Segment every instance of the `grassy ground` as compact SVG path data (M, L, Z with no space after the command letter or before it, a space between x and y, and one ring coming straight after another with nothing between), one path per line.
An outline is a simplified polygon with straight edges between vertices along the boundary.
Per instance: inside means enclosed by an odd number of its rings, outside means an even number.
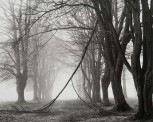
M48 113L32 113L18 112L4 111L0 111L0 122L130 122L127 118L135 113L132 112L120 113L114 113L116 114L110 113L110 114L102 112L102 114L99 114L95 112L87 107L82 103L80 101L74 100L76 101L57 101L50 112ZM30 103L23 104L22 107L14 103L9 103L1 103L0 108L1 110L13 109L11 108L23 110L23 107L27 110L40 108L41 107L45 104L43 103L29 102ZM136 100L129 99L128 101L132 107L136 108ZM110 109L113 107L110 107L106 109ZM151 121L146 121L149 122L153 122L153 120Z

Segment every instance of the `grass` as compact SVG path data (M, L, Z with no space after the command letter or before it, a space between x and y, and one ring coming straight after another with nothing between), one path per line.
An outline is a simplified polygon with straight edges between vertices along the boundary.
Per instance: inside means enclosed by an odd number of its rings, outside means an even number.
M135 113L131 112L110 114L99 114L84 105L84 104L77 100L72 100L74 101L57 101L50 112L46 113L30 113L22 112L4 111L0 111L0 122L130 122L127 118ZM0 105L0 109L3 110L12 109L12 106L18 106L18 108L23 110L22 106L23 107L27 110L37 109L41 107L45 104L45 102L41 103L34 102L30 102L23 104L20 107L16 104L11 102L7 102L5 103L1 103ZM131 99L127 101L131 106L135 108L137 107L136 102L136 100L132 99ZM110 109L113 107L110 107L106 109Z

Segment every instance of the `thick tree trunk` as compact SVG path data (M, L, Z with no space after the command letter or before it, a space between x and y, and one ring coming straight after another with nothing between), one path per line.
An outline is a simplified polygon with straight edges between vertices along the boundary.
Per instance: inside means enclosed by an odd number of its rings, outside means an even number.
M145 112L144 111L144 104L143 91L144 87L143 89L143 84L142 86L138 86L137 92L138 102L138 111L136 115L135 116L136 120L138 118L140 118L138 119L143 118Z
M153 81L153 54L153 39L152 32L153 32L151 24L152 26L153 22L152 19L153 5L153 1L151 1L151 5L149 8L149 4L148 1L142 0L141 1L142 7L143 33L143 40L142 39L140 19L140 0L139 2L138 0L133 2L133 6L137 9L134 11L133 10L134 19L135 39L135 43L132 60L132 74L134 79L135 85L137 91L138 97L138 111L136 115L135 114L134 119L150 119L151 116L152 118L152 99ZM142 69L140 65L140 60L141 46L143 46L143 62Z
M123 65L122 58L125 58L118 55L122 54L124 52L125 52L126 46L130 40L131 38L131 34L129 34L129 16L126 17L125 27L123 35L123 39L121 39L122 46L121 47L121 48L125 50L122 52L119 52L120 47L118 45L119 44L114 42L118 42L119 38L119 36L112 23L113 23L112 6L112 1L103 2L99 2L95 0L92 0L93 4L96 9L97 16L101 27L101 30L104 30L105 34L105 39L103 47L106 55L107 62L108 62L111 74L111 80L113 92L115 100L115 107L117 111L125 111L131 109L131 108L126 102L123 93L121 83L121 76L120 76L122 72L122 66L118 66L121 65ZM121 28L123 25L122 23ZM127 14L128 16L128 11Z
M101 81L102 89L103 97L103 101L104 105L108 106L109 104L110 106L110 103L108 95L108 88L110 84L110 70L107 63L105 63L105 69L103 77Z
M144 55L146 59L145 60L146 65L144 66L147 66L145 74L144 89L144 94L143 92L144 98L144 104L145 118L148 118L152 116L152 98L153 82L153 0L151 0L151 7L148 2L146 1L141 0L142 4L143 16L143 28L144 38L144 42L145 44L143 45ZM150 6L150 8L148 7Z
M143 72L143 74L138 73L140 77L139 78L138 80L135 74L133 77L134 77L134 78L137 91L138 101L138 110L137 115L136 113L133 119L137 120L138 119L149 119L152 115L152 94L153 86L152 81L152 77L153 76L149 77L146 72L145 76ZM146 76L145 78L143 77Z
M94 84L93 87L93 99L97 102L101 102L100 89L100 81L99 80L95 80L93 84Z
M85 91L83 93L85 97L86 100L88 100L92 98L91 91L91 87L92 87L90 83L90 73L89 72L90 68L86 66L90 64L87 64L88 61L85 60L84 63L84 68L81 64L82 75L83 79L83 89L84 87L83 91Z
M17 100L17 103L24 103L25 101L24 95L24 91L26 86L27 77L20 74L20 76L19 74L16 78L17 82L16 80L17 88L16 87L18 98Z
M146 82L148 83L145 83L144 90L144 94L143 92L144 96L144 105L145 109L144 107L145 113L145 118L151 117L152 115L152 97L153 83L152 84L153 80L152 82L153 78L152 78L148 80L147 78Z
M100 77L97 78L95 74L93 80L93 100L96 102L101 102L100 89Z
M97 60L97 62L95 57L94 56L95 59L94 60L95 64L93 70L94 75L93 80L94 78L93 85L94 95L93 93L94 97L94 100L97 102L101 102L101 96L100 92L101 94L100 89L100 84L101 70L101 64L102 52L102 48L100 43L98 46L98 50L97 50L98 52L97 56L98 54Z
M131 110L131 108L127 103L124 96L121 84L121 77L118 76L118 74L117 76L115 72L111 71L111 80L112 88L114 96L115 102L115 107L114 108L118 111L124 111Z

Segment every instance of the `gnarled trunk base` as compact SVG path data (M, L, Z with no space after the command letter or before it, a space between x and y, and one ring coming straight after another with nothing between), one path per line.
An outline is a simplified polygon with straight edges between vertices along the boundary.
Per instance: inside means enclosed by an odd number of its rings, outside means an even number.
M132 111L133 110L126 102L125 104L121 104L115 105L113 109L119 112Z

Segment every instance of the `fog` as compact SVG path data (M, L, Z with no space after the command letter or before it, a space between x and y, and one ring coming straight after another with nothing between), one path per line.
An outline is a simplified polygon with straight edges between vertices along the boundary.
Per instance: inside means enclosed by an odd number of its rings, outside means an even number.
M0 102L13 101L13 102L17 101L17 97L16 86L15 80L8 80L10 81L1 82L0 85ZM55 82L54 87L53 93L53 97L54 99L61 90L64 86L69 78L72 72L72 70L67 71L69 69L65 69L67 72L66 74L64 70L58 76L58 80ZM71 81L64 91L59 97L58 100L70 100L79 99L74 90L72 86L72 85ZM126 78L127 92L128 98L133 98L137 99L137 97L135 89L133 80L129 72L127 70L126 73ZM25 99L28 101L32 101L33 99L33 94L32 83L28 83L25 90ZM113 98L113 95L111 85L109 87L109 97L112 98Z

